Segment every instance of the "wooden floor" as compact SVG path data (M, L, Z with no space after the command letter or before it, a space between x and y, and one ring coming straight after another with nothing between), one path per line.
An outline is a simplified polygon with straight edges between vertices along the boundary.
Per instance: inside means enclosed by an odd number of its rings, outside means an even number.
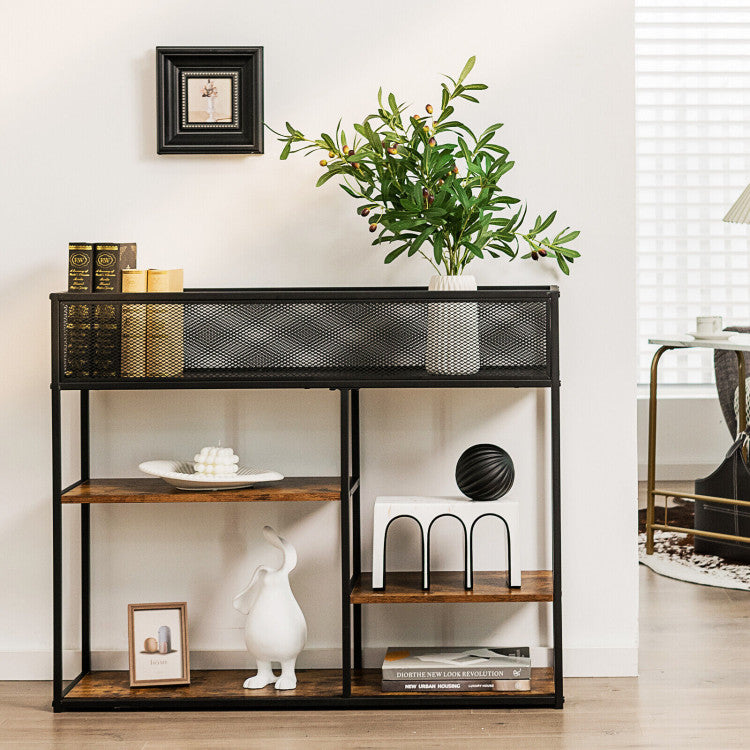
M0 748L29 748L117 748L130 750L252 748L282 750L316 750L324 748L417 748L426 750L461 747L525 750L605 750L623 748L728 750L750 747L750 593L697 586L662 578L641 566L641 678L567 679L565 710L514 710L310 712L98 714L51 714L49 682L0 683Z

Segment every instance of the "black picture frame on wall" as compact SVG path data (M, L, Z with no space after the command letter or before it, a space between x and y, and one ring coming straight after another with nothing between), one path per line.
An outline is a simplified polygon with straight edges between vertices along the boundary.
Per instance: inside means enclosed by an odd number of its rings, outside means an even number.
M160 47L156 47L157 57L157 153L162 154L263 154L263 47Z

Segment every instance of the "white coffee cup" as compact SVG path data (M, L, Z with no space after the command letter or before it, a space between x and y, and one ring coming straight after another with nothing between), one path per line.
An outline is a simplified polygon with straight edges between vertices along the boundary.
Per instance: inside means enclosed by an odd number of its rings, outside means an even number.
M720 333L722 330L723 324L721 316L698 316L696 319L696 333L703 335L708 335Z

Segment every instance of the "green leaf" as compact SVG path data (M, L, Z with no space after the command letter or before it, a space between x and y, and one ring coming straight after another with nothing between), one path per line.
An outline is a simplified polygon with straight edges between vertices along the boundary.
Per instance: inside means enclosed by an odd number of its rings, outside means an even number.
M564 244L571 241L575 239L580 235L580 231L575 231L567 233L562 236L562 231L554 240L555 244Z
M429 226L412 242L408 252L408 256L412 256L416 253L427 238L433 231L433 226Z
M280 160L285 160L288 158L291 148L291 141L287 142L282 151L280 155Z
M459 136L458 138L458 142L464 157L467 162L471 163L471 153L464 139Z
M475 256L481 259L484 257L481 250L474 244L469 242L463 242L464 246Z
M558 254L556 258L558 265L562 271L566 275L570 275L570 270L568 264L562 256Z
M473 56L469 58L459 76L457 83L461 84L474 67L477 57Z
M539 233L543 231L549 227L553 222L556 215L556 211L555 209L537 228L535 224L535 232Z
M499 165L497 169L493 174L493 179L497 180L503 175L512 169L515 165L515 161L503 162L501 160L497 160Z
M491 131L494 132L503 127L503 123L495 123L491 125L490 125L483 131L482 136Z
M435 127L437 131L440 131L448 129L459 129L469 134L475 143L477 139L473 132L470 129L470 128L459 121L451 121L449 122L441 123L439 127Z
M330 151L339 151L334 141L331 136L325 133L321 133L321 138Z
M470 95L464 94L460 94L460 98L470 101L474 103L479 103L479 100L475 97Z
M352 197L356 198L360 197L348 186L344 184L340 184L339 186L348 194Z
M388 102L391 109L394 115L398 115L398 108L394 93L390 93L388 96Z
M382 142L376 135L368 121L365 121L364 127L366 138L367 136L368 141L373 148L377 154L381 154L383 150Z
M487 150L493 151L493 152L502 154L506 156L509 154L508 149L498 145L490 143L487 143L483 148Z
M466 90L485 90L489 87L486 84L478 83L474 84L468 84L464 86L465 91Z
M334 176L341 173L343 171L340 167L329 171L324 174L320 177L316 183L316 187L320 187L326 182Z
M454 111L454 106L446 106L441 113L440 117L436 121L436 123L439 123L451 115Z
M406 244L398 247L387 254L384 260L384 264L389 264L405 251L408 246Z
M513 250L507 243L500 242L490 244L490 247L499 250L512 258L514 258L516 254Z
M449 92L446 86L442 83L441 102L441 110L445 110L448 104L449 100Z
M438 232L434 235L433 244L433 255L436 263L439 265L442 263L442 257L443 237L442 233Z

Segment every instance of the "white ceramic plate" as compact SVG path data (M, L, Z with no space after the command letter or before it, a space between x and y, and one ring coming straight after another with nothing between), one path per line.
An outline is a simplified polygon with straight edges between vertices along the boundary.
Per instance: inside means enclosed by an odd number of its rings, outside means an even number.
M728 340L737 334L735 332L727 331L720 331L722 332L708 334L693 332L688 332L688 334L697 340Z
M256 484L281 480L285 477L277 472L257 470L240 465L236 474L221 477L196 474L194 470L194 463L190 461L162 460L152 460L140 464L139 469L146 474L161 478L178 489L196 491L203 491L227 489L234 489L252 486Z

